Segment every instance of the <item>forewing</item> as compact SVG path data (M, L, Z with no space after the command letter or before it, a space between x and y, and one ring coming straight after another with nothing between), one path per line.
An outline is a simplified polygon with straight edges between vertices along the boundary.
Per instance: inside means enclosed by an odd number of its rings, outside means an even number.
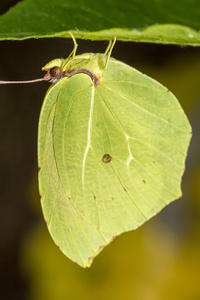
M101 227L104 231L104 216L109 213L108 218L111 223L115 224L116 218L119 220L117 230L121 231L133 229L150 218L162 209L167 204L181 196L181 180L185 167L185 160L189 143L191 136L191 127L179 103L173 94L159 83L134 69L118 61L111 59L106 70L103 74L102 82L96 89L98 101L101 101L102 108L99 120L102 123L100 136L108 141L102 143L101 153L97 152L100 158L104 153L109 153L113 158L110 163L105 164L101 162L103 171L97 173L101 182L103 182L106 195L101 199L106 207L105 211L101 215Z

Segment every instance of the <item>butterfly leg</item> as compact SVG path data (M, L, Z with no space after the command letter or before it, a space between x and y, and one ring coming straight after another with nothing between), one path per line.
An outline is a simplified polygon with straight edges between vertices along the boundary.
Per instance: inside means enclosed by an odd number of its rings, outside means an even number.
M114 46L116 41L116 37L115 36L113 40L114 41L110 40L106 50L104 54L105 58L106 56L105 64L105 68L106 68L110 57Z
M75 38L73 34L69 31L68 34L69 32L69 34L72 38L74 45L74 47L68 58L72 57L73 59L75 57L76 53L76 52L78 45Z

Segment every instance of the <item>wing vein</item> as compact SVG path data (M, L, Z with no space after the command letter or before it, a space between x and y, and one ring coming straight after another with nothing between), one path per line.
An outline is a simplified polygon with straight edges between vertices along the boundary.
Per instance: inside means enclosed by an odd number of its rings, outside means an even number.
M148 114L155 118L159 119L159 120L168 125L177 129L182 132L186 132L183 129L175 125L167 120L160 117L154 113L153 113L150 111L142 107L134 102L129 100L128 98L118 91L116 91L104 84L104 86L107 90L111 91L115 94L119 95L120 97L128 102L135 107Z
M88 152L91 146L91 137L92 121L93 112L94 102L94 87L92 87L91 100L90 112L89 117L88 126L87 143L84 154L83 158L82 171L82 186L84 186L84 182L85 168L86 160Z

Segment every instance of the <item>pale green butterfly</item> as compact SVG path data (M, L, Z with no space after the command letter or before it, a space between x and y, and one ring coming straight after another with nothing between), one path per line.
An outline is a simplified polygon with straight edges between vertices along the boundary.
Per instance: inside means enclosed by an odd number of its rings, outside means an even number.
M191 135L191 127L179 103L172 93L162 85L131 67L115 59L110 57L114 42L110 42L105 54L87 53L75 56L77 45L73 36L74 49L67 59L56 59L47 64L43 69L47 71L45 79L54 83L49 89L45 97L40 117L38 150L39 162L39 185L43 212L49 230L55 242L64 254L83 267L89 267L97 254L119 234L136 228L153 216L169 203L182 195L180 185L185 165L185 159Z
M119 234L136 228L152 217L170 202L181 196L181 178L184 171L186 154L191 136L191 127L179 103L172 93L162 85L131 67L110 57L115 41L109 44L105 54L86 53L75 57L77 44L73 36L74 49L67 59L56 59L47 64L43 69L48 71L43 79L53 82L46 94L40 116L39 127L38 155L39 163L39 184L43 213L49 230L55 242L65 255L83 267L89 267L97 254ZM0 83L21 83L1 81ZM39 79L28 82L34 82L44 80Z

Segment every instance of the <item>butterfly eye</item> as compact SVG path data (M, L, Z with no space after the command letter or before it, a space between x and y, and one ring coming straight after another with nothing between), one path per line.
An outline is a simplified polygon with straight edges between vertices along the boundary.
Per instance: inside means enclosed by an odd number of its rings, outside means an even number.
M54 67L50 69L50 73L51 77L55 77L54 78L60 75L61 73L61 68L57 66L55 67Z
M65 76L64 75L59 66L56 66L48 69L42 68L48 72L44 75L44 80L54 83L56 83L61 79Z

